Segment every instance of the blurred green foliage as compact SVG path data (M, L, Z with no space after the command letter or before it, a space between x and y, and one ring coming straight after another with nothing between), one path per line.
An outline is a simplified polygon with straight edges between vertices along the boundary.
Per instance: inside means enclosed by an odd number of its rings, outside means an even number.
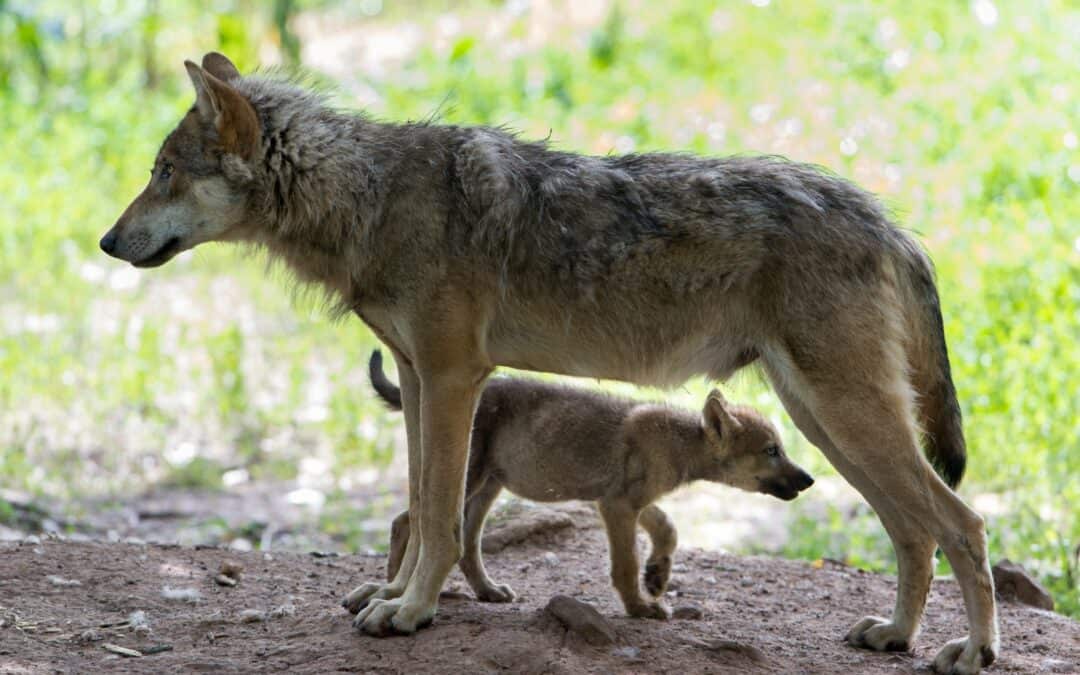
M971 461L961 492L988 517L992 557L1023 561L1051 588L1062 611L1080 617L1076 550L1080 543L1080 311L1080 100L1075 73L1080 59L1080 8L1064 0L1001 4L908 2L770 3L625 2L620 5L507 3L279 2L272 7L239 0L204 3L122 2L0 2L0 195L0 437L0 481L36 493L65 496L130 491L161 480L187 485L218 483L224 470L243 466L255 477L304 478L304 457L332 468L328 491L348 490L350 475L386 458L401 439L401 421L382 413L367 394L363 367L374 340L355 320L328 325L313 304L289 294L287 280L265 281L262 264L225 247L205 247L159 271L137 273L99 255L95 242L141 187L159 142L192 101L180 61L212 48L224 51L246 72L273 53L320 68L332 61L318 49L330 38L359 46L334 98L394 121L440 114L447 122L505 124L569 149L598 153L667 149L705 153L774 152L832 167L885 197L905 225L921 233L937 263L955 377L964 409ZM832 509L825 518L805 513L793 529L788 555L839 558L877 569L893 569L893 557L881 528L866 509ZM780 406L755 380L739 380L735 392L779 416ZM820 475L830 470L791 428L786 430L793 453ZM693 405L705 388L696 383L673 397ZM330 508L325 527L348 534L349 525Z

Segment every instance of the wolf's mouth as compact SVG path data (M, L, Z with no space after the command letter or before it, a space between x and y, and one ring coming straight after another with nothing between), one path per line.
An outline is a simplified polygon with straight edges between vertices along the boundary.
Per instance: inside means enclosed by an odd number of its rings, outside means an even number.
M136 262L131 263L136 267L143 268L155 267L162 265L173 257L180 247L180 237L173 237L168 240L153 254Z

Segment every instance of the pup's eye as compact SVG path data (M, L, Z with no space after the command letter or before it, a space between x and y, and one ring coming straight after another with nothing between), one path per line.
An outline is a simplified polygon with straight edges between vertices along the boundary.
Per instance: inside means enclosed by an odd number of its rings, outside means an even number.
M780 453L779 447L774 445L766 448L765 451L768 456L773 457L778 457Z
M162 166L159 176L160 180L166 180L170 178L173 172L173 166L171 163L165 162Z

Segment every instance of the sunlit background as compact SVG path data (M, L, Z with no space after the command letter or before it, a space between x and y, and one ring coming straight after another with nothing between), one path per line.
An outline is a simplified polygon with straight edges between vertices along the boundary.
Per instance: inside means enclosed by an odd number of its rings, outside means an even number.
M713 154L774 153L827 166L884 196L903 224L918 233L936 259L955 377L965 414L971 461L961 493L988 517L992 561L1007 556L1037 573L1065 612L1080 617L1077 582L1080 535L1080 113L1080 8L1070 1L853 2L521 0L459 2L411 1L17 2L0 0L0 520L0 537L52 530L75 536L157 539L265 548L384 549L388 519L404 504L403 421L377 406L366 382L366 360L376 342L357 320L331 324L314 305L265 272L262 261L225 246L205 246L159 270L139 271L99 253L96 241L143 186L159 143L194 100L181 61L218 48L246 72L258 66L300 67L332 91L335 103L393 121L439 116L445 122L504 125L563 149L601 154L663 149ZM687 545L815 559L828 556L873 569L894 570L894 556L876 519L792 427L772 394L752 375L731 383L728 397L761 407L783 427L791 454L822 479L807 495L791 505L706 484L665 499ZM675 392L638 391L613 383L585 383L698 407L708 386L696 381Z

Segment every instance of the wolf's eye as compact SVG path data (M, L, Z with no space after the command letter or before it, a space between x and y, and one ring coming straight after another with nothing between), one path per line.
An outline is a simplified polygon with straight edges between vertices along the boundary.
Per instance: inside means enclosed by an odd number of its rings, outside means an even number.
M166 180L170 178L173 172L173 164L166 162L163 164L159 174L159 179Z
M780 452L779 447L774 445L765 448L766 454L771 457L778 457Z

